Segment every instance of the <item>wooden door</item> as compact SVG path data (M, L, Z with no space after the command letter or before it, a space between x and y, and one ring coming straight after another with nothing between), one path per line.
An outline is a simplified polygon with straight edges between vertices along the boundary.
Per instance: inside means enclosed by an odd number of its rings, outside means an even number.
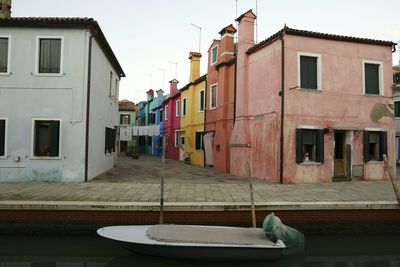
M335 144L334 153L334 178L344 178L346 177L345 166L345 133L343 132L335 132L334 135Z

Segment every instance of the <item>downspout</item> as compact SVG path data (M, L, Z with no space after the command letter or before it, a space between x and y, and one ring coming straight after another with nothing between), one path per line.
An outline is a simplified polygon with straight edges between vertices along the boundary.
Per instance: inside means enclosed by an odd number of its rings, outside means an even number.
M234 75L234 94L233 111L233 126L235 125L236 117L236 100L237 82L237 49L235 49L234 58L235 58Z
M86 114L86 124L85 145L85 169L84 178L86 183L88 180L88 167L89 147L89 129L90 123L89 125L90 113L90 101L91 81L91 68L92 48L92 41L93 37L98 33L94 32L89 38L88 60L88 64L87 85L87 93Z
M281 128L280 135L280 184L283 184L283 169L284 149L284 100L285 76L285 72L284 55L285 57L284 50L284 39L286 26L282 31L280 39L281 41L281 89L280 93L281 99L281 111L280 130Z
M206 106L207 100L207 90L208 92L207 83L207 76L208 76L207 74L205 81L205 86L204 103L204 124L203 137L206 130L206 118L207 110ZM206 156L204 146L203 148L203 167L206 166ZM204 145L204 143L202 144Z

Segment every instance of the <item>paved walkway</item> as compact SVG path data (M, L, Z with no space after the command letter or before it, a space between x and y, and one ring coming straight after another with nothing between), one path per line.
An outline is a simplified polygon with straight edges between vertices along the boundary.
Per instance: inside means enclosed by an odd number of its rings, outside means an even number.
M99 205L110 205L114 208L141 206L154 207L158 204L160 193L160 181L161 165L158 159L146 157L142 157L138 160L133 160L125 157L120 159L119 166L86 183L73 184L57 183L1 183L0 190L0 209L31 207L35 205L45 206L49 208L59 205L83 206L87 205L99 208ZM258 180L254 180L254 197L257 206L263 206L285 205L289 207L302 209L307 207L344 208L397 208L395 195L390 181L362 182L342 182L332 183L287 185L273 184ZM214 205L249 206L249 185L247 179L221 173L217 173L210 169L185 165L180 162L166 160L165 201L166 205L185 206L210 206Z

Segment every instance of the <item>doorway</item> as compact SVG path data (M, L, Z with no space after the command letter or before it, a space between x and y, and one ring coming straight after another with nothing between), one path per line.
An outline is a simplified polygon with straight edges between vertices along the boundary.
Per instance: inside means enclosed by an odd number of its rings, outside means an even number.
M179 152L179 160L183 161L184 160L185 146L185 136L180 136Z
M334 131L334 162L333 181L346 181L351 180L351 170L350 172L351 164L351 146L348 142L348 135L346 131Z

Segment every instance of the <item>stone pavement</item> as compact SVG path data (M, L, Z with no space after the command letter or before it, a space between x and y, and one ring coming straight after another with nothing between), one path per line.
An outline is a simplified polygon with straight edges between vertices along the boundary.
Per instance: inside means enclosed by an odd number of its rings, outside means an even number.
M110 205L116 208L137 206L154 207L158 205L160 194L160 183L161 165L159 159L148 157L142 157L137 161L123 156L119 162L119 166L105 173L86 183L42 183L38 182L24 183L12 183L8 182L0 184L0 209L32 207L36 205L57 208L56 206L69 204L77 206L88 205L92 207L99 207L99 205ZM285 205L289 208L307 209L307 204L311 207L334 208L361 208L365 209L376 208L398 208L394 192L390 181L366 181L287 185L273 184L260 180L253 179L254 185L254 195L256 206L264 206ZM166 160L165 205L186 206L210 206L214 205L249 206L249 184L246 178L235 177L229 174L217 173L210 169L185 165L181 162Z

